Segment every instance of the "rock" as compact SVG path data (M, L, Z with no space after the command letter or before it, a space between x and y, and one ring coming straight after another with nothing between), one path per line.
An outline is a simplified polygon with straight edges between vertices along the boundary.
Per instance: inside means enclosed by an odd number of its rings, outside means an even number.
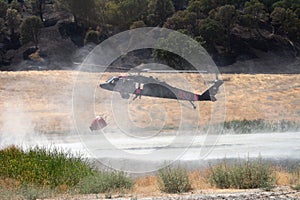
M36 47L31 47L27 49L23 52L23 60L27 60L30 59L29 56L37 51L39 49Z

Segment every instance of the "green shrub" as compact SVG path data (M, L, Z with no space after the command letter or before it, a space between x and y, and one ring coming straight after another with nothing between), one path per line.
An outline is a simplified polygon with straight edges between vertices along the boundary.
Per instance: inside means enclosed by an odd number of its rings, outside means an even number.
M42 199L55 197L57 194L57 192L56 191L49 188L44 188L32 185L23 185L19 187L11 189L0 189L0 199L3 200L21 199L31 200Z
M261 188L269 188L273 186L275 179L273 172L270 166L262 162L260 158L254 161L246 160L242 160L236 161L232 164L228 164L225 159L222 163L210 168L210 173L209 180L211 184L219 188L236 188L240 189Z
M76 188L79 193L84 194L99 193L103 193L121 191L125 190L130 189L133 187L133 181L122 172L94 172L94 173L84 178L77 184Z
M292 121L281 120L279 121L268 121L261 119L257 119L255 120L237 120L229 121L224 123L224 132L233 133L231 132L236 133L243 134L247 133L268 132L280 132L295 131L299 131L300 129L300 124Z
M293 177L291 181L291 184L295 186L291 187L296 190L300 191L300 168L298 167L292 171L292 175Z
M292 188L295 190L300 191L300 184L298 184Z
M11 178L21 182L23 184L31 184L36 185L41 187L46 186L50 186L52 189L60 185L74 186L78 183L80 179L92 173L93 169L92 168L87 161L79 156L75 157L69 152L66 153L56 148L50 149L39 147L31 148L25 151L21 149L14 146L9 147L0 151L0 177L5 178Z
M178 167L175 168L167 167L160 170L159 169L158 176L158 185L160 190L167 193L180 193L187 192L191 190L191 186L188 174L186 170L182 168Z
M85 45L89 43L99 44L100 42L99 37L99 33L97 31L91 30L87 32L84 40Z

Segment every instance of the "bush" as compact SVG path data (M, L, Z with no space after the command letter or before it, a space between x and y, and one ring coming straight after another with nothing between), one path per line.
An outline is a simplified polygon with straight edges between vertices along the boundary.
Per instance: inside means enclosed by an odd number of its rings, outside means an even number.
M52 189L60 185L74 186L78 183L80 179L92 173L92 169L87 161L79 156L75 157L70 153L65 153L57 148L49 149L38 147L31 148L26 151L20 149L14 146L9 147L0 151L0 178L9 178L14 179L18 181L23 184L31 184L41 186L50 186Z
M270 166L262 162L260 158L252 162L249 160L242 160L236 161L230 165L224 160L223 163L217 165L213 167L210 167L210 173L209 180L211 184L219 188L235 188L240 189L263 188L268 188L272 187L275 181L275 176L274 178L273 172Z
M97 31L91 30L87 32L85 38L84 43L86 44L84 45L91 43L96 44L96 45L100 43L99 37L99 33Z
M299 131L300 127L299 123L284 120L278 121L268 121L261 119L257 119L255 120L235 120L227 122L224 123L224 131L227 132L232 132L242 134L248 133L267 132L280 132L295 131Z
M162 192L171 193L181 193L190 191L192 189L191 186L189 178L186 170L182 168L178 167L176 168L167 167L165 168L160 170L158 174L158 182L159 188Z
M292 177L293 177L291 181L291 184L294 185L292 188L298 191L300 191L300 169L299 167L295 169L294 169L292 173Z
M99 193L103 193L121 191L125 190L130 189L133 187L133 181L122 172L94 172L93 174L88 176L84 178L77 184L76 188L78 192L84 194Z
M41 29L43 26L41 19L35 16L29 16L31 17L27 17L22 23L20 27L20 32L21 40L22 44L25 44L29 42L33 42L37 48L39 41L40 37Z
M300 191L300 184L298 184L292 188L298 191Z

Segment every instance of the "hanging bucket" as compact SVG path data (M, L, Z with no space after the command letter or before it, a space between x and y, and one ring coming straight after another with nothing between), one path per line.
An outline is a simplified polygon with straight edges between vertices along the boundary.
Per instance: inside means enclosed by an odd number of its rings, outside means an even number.
M107 126L107 124L104 119L100 116L97 116L93 121L90 126L90 130L93 131L102 129Z

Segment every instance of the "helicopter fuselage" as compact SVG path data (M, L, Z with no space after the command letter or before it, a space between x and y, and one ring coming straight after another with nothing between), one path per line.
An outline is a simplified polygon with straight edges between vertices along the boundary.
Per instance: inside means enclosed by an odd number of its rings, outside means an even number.
M131 93L132 94L143 96L155 97L160 98L166 98L173 99L191 101L189 102L198 101L216 101L215 95L216 95L219 88L224 82L220 80L215 80L214 85L201 94L197 94L177 88L173 87L166 83L158 80L151 77L137 76L120 76L118 77L113 77L104 83L100 85L100 87L107 90L119 92L123 98L129 99Z

